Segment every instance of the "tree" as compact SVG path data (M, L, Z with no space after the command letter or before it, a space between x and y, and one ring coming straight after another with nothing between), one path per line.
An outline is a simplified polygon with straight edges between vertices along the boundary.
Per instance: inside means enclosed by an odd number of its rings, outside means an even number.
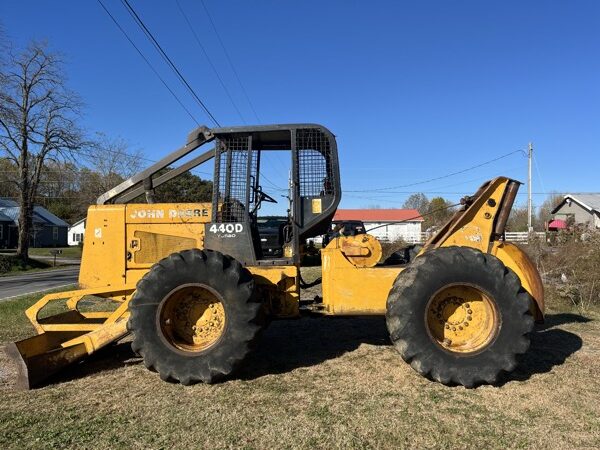
M45 44L33 43L19 54L10 53L7 58L7 65L0 70L0 151L17 167L17 177L16 181L19 191L20 208L18 246L17 254L24 260L28 259L29 242L32 231L32 216L35 198L45 161L65 161L74 158L74 153L84 146L83 133L76 120L81 110L81 103L77 95L67 89L61 58L56 54L49 52Z
M403 205L403 208L408 209L416 209L420 214L424 214L428 211L429 207L429 201L426 195L422 193L416 193L410 195Z
M528 207L519 207L513 206L506 227L507 231L517 232L521 232L528 231Z
M426 213L427 215L425 218L424 227L427 229L433 226L440 227L453 215L455 210L449 206L453 205L451 202L441 197L436 197L430 200Z
M564 197L556 193L551 193L542 204L538 212L537 217L538 226L543 227L546 222L552 219L551 215L551 211L557 206L561 203Z
M183 173L179 176L169 181L155 189L155 201L164 203L179 202L185 203L190 202L212 202L212 181L203 180L198 176L189 172ZM170 169L163 169L156 175L159 176Z

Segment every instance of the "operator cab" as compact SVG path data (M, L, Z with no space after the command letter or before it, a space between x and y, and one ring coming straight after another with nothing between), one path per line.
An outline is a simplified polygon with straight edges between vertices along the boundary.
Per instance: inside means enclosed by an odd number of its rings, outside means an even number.
M212 221L206 227L205 246L232 256L246 265L271 265L296 264L300 262L300 245L305 239L323 234L327 231L341 197L337 148L334 136L323 126L311 124L300 124L212 129L216 143L215 147ZM262 239L267 239L264 224L269 217L279 217L277 235L282 246L281 251L269 251L265 245L261 245Z

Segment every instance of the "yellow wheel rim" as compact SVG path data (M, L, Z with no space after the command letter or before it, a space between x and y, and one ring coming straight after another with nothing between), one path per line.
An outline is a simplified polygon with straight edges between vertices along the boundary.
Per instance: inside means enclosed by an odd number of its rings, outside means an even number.
M158 317L162 334L169 344L182 351L189 352L199 352L205 350L215 344L223 334L226 322L225 311L219 294L208 286L195 284L182 286L168 294L160 305Z
M489 345L495 338L499 329L499 316L495 304L489 295L475 286L462 284L446 286L433 295L428 303L426 311L426 324L430 337L445 350L464 354L477 352Z

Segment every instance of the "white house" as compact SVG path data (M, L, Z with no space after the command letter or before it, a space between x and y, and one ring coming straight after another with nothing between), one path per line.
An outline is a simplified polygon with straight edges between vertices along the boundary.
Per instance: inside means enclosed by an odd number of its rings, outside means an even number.
M85 229L86 219L82 219L72 225L68 230L68 246L76 246L83 242L84 232L85 234Z
M417 243L421 241L421 226L424 219L416 209L338 209L334 217L333 221L343 221L358 220L364 223L366 232L372 235L381 241L387 242L391 242L401 239L409 243Z
M590 228L600 228L600 194L569 194L564 196L563 200L550 212L554 215L554 219L560 219L566 221L571 218L575 224L584 224Z

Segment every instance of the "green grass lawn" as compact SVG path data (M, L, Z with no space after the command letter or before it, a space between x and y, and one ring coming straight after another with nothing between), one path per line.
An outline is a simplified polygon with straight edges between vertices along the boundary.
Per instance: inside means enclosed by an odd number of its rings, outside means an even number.
M26 393L12 390L13 364L0 355L0 448L245 448L249 449L344 448L600 448L600 376L600 313L550 304L546 324L534 332L530 351L521 359L520 367L499 386L484 386L470 390L460 387L447 387L422 378L402 361L389 342L383 317L331 318L308 318L273 322L265 331L258 348L233 379L217 384L186 387L161 381L156 373L146 370L140 358L132 353L127 340L97 353L87 361L72 368L46 386ZM0 344L23 338L33 332L22 311L40 295L0 302Z
M50 248L29 248L29 256L51 256L50 251L55 250L61 250L62 253L56 257L67 258L81 258L82 253L82 249L78 246L68 246L70 247Z

